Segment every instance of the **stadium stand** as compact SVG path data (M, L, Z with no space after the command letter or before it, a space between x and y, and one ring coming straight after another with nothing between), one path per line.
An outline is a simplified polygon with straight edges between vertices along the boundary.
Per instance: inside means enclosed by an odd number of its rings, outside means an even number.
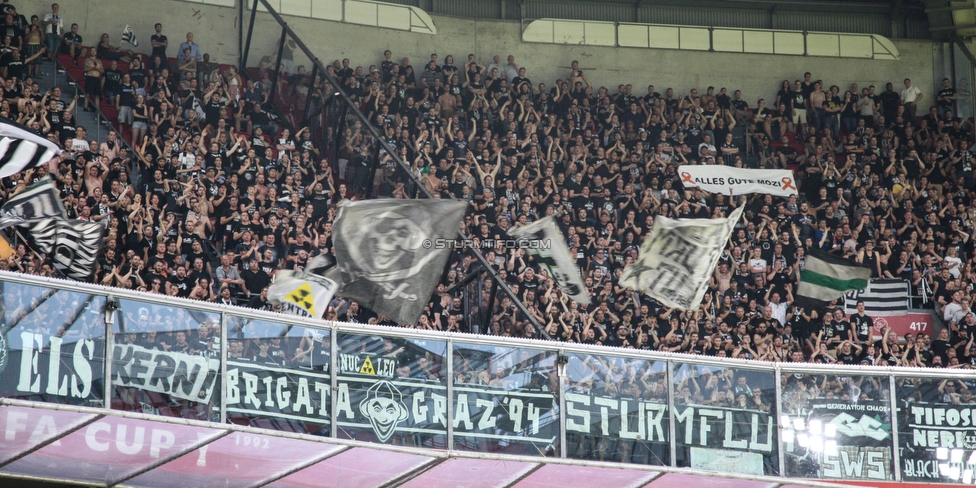
M958 367L976 366L976 321L971 310L976 256L972 124L951 112L955 93L948 80L938 93L920 93L907 76L884 87L835 86L827 73L797 73L796 80L783 80L776 99L747 102L734 87L704 87L680 94L671 89L597 88L577 66L559 80L531 80L533 66L520 66L512 55L484 66L466 53L437 53L419 69L389 50L376 59L333 61L327 71L338 87L303 66L270 56L241 73L232 65L214 63L188 32L179 48L157 28L151 57L114 47L106 33L94 47L75 41L73 27L61 39L57 62L87 95L77 105L103 113L116 127L105 143L91 143L64 117L76 104L39 91L15 55L25 42L31 57L39 53L38 25L8 14L1 67L6 89L0 114L49 135L66 149L56 176L68 213L83 220L108 221L109 230L94 282L139 291L270 310L265 291L277 269L301 270L312 256L332 253L331 226L339 202L379 195L410 199L418 190L392 163L387 151L399 154L430 194L472 202L462 228L476 246L457 253L418 324L398 324L338 296L323 318L348 322L531 338L541 335L507 297L463 301L460 283L474 267L473 253L481 251L555 341L772 361ZM702 218L725 216L742 204L747 210L718 266L702 307L696 311L674 310L616 284L623 269L634 260L655 216ZM899 337L886 329L876 342L866 321L829 308L801 309L793 300L806 249L817 248L871 267L873 277L907 280L918 308L935 308L948 324L943 334ZM555 216L583 274L593 304L586 308L569 299L522 249L506 247L507 230L548 215ZM711 164L750 168L787 168L796 172L799 198L763 195L731 198L683 188L675 170L679 164ZM378 151L361 125L335 123L328 108L340 87L384 137ZM22 242L0 269L54 276L50 262ZM41 169L4 178L0 191L5 200L45 174ZM491 318L481 330L468 330L468 302ZM122 158L120 137L136 152Z

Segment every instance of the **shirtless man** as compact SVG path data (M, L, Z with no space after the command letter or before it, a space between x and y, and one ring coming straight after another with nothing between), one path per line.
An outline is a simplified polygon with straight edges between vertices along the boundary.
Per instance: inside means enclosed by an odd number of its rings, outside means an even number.
M104 182L108 174L110 169L106 162L107 157L103 156L96 157L86 165L85 184L86 192L90 195L92 194L95 188L104 188Z
M96 59L95 50L90 50L90 56L84 61L85 83L85 92L87 96L85 102L85 111L93 111L97 110L100 104L102 88L104 83L104 74L105 70L100 60Z

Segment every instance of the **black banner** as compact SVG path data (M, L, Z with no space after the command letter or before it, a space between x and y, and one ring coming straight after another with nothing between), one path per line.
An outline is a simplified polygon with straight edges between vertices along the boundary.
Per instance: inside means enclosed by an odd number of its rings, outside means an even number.
M901 458L901 474L903 480L944 483L959 482L963 472L976 470L976 405L951 405L943 403L916 402L903 407L899 425L899 446Z
M228 361L225 379L227 383L227 404L226 409L228 417L243 415L277 418L309 422L322 425L329 424L330 413L328 400L331 384L329 375L309 370L272 367L246 362Z
M339 377L335 400L337 404L337 428L372 431L379 442L387 442L395 435L406 434L447 435L447 401L446 386L436 382L405 378L385 379L354 377ZM509 391L487 387L455 386L454 421L454 436L485 439L530 441L549 444L555 442L558 435L558 423L554 415L554 398L552 393Z
M668 442L669 422L667 415L667 404L651 401L628 398L606 398L588 394L566 393L566 429L568 433L577 433L589 435L656 442Z
M99 402L103 401L104 351L105 345L103 340L85 339L68 334L64 338L22 330L13 330L4 335L7 358L7 370L0 377L0 394L10 398L26 398L43 397L47 401L61 403L84 404L88 402Z
M352 354L340 353L337 358L338 364L338 369L339 373L373 375L381 377L390 378L395 376L397 364L397 359L382 356L378 354Z
M526 441L544 444L554 444L558 440L559 433L555 394L545 391L505 390L498 388L486 387L454 386L455 400L454 430L455 436L466 436L471 438Z
M403 378L389 380L372 377L347 377L339 376L335 399L337 406L336 426L340 429L372 431L378 441L386 444L395 434L413 434L446 435L447 417L447 403L446 386L436 382Z
M784 433L787 470L787 475L810 478L852 480L893 480L892 469L891 412L889 403L877 401L862 401L856 404L837 400L821 400L809 402L804 416L791 417L791 424Z

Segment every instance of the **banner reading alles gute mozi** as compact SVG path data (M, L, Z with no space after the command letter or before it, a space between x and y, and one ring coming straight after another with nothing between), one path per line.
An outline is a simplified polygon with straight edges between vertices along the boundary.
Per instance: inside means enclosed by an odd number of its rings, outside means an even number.
M716 165L680 165L678 172L683 186L687 188L697 187L712 193L739 195L755 193L769 194L779 196L797 195L798 192L792 171L786 170L747 169Z

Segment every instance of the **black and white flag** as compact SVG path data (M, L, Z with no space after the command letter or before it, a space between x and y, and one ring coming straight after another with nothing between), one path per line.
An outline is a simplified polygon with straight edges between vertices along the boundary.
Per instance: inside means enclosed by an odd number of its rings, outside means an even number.
M0 209L0 229L16 225L20 225L46 219L65 219L66 213L60 195L53 180L49 177L45 177L9 199Z
M563 292L578 302L586 305L590 304L589 294L579 271L572 257L563 237L557 229L553 217L548 217L528 225L509 229L508 234L513 237L524 239L529 251L538 262L545 268L556 284Z
M124 29L121 37L123 41L127 42L134 46L134 47L138 47L139 43L134 33L129 25L126 25L125 29Z
M725 219L698 219L674 220L658 215L650 233L643 241L638 260L624 269L619 281L620 285L646 293L666 306L697 311L705 294L710 278L736 223L743 212L744 207L738 207Z
M55 156L61 153L60 148L54 143L33 131L4 118L0 118L0 178L5 178L26 169L36 167L49 161Z
M341 205L332 231L337 265L326 275L341 284L338 294L356 300L369 309L403 323L416 323L435 288L452 250L452 246L436 246L437 242L454 241L468 203L448 200L408 200L382 199L376 200L349 202Z
M274 305L281 306L283 312L315 318L322 318L326 311L338 287L337 283L329 278L308 272L299 272L288 270L279 270L275 275L275 281L270 286L268 292L268 301ZM308 267L313 266L312 261Z
M102 224L88 221L73 220L46 219L22 226L27 230L37 252L47 254L54 264L55 269L60 270L68 278L79 281L89 280L94 270L96 259L102 246L102 238L105 228Z
M845 293L845 313L852 314L857 313L856 305L858 301L864 301L866 313L871 316L896 316L907 315L909 306L908 300L909 290L909 282L899 279L870 279L866 288Z

